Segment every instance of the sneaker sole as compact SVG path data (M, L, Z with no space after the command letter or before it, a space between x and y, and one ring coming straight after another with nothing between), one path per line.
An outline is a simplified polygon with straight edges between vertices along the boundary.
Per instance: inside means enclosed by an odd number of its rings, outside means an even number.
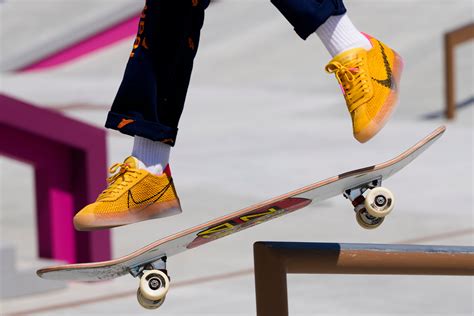
M131 224L147 220L166 217L176 215L182 213L182 210L180 206L179 200L156 203L145 207L132 209L109 216L104 216L98 217L92 214L81 216L80 221L75 218L73 223L77 231L89 231L112 228Z

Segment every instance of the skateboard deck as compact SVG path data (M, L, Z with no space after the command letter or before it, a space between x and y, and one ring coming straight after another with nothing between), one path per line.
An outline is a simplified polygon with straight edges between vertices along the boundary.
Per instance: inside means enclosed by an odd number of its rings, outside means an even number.
M43 268L37 271L38 276L45 279L91 281L106 280L116 278L128 274L145 279L145 274L150 270L157 271L161 270L165 276L161 275L158 282L161 287L170 281L166 277L166 258L256 225L295 211L303 208L309 205L341 194L352 202L358 223L365 228L377 227L393 207L394 199L391 192L381 187L381 181L387 179L405 167L441 137L445 130L443 126L438 128L404 152L392 159L382 163L343 173L248 207L243 209L182 231L156 241L129 254L113 260L98 262L60 265ZM146 308L155 308L161 304L168 288L163 295L156 296L150 295L139 296L139 303ZM375 196L370 196L372 191L376 191Z

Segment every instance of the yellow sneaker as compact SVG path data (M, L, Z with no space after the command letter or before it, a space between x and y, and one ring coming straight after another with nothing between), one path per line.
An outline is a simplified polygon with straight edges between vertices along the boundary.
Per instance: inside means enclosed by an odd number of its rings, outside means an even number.
M403 66L403 62L400 56L388 46L374 38L366 35L373 47L368 51L361 48L350 49L334 57L325 68L327 72L334 73L341 86L352 121L354 137L361 143L368 141L383 127L396 105L398 98L398 88Z
M95 202L88 205L75 215L74 220L74 225L77 230L92 230L116 227L150 219L168 216L181 213L181 209L178 197L168 167L162 175L154 175L144 169L139 169L139 160L131 156L121 164L117 163L112 166L109 171L113 175L107 179L109 183L109 187L100 194Z

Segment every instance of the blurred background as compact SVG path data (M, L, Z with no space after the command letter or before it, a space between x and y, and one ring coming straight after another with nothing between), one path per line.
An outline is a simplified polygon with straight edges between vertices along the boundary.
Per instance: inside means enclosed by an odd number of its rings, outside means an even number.
M377 137L363 146L353 139L350 120L337 83L323 68L331 57L314 34L303 42L269 1L247 0L220 0L213 2L207 10L198 53L176 144L171 153L171 163L184 211L182 215L118 228L97 237L101 246L89 245L95 252L107 248L95 258L122 256L167 235L252 204L343 172L387 160L403 151L440 125L447 125L447 132L437 143L405 169L384 184L397 196L397 208L378 230L365 231L356 224L351 205L343 198L335 198L169 259L168 267L173 283L165 304L156 313L167 315L255 315L252 244L258 240L439 244L444 245L472 245L474 233L473 210L473 106L474 102L473 41L467 40L453 49L455 105L453 120L446 117L446 87L445 34L473 23L474 7L472 0L405 0L401 1L345 0L349 16L359 29L380 39L397 50L405 60L400 103L392 119ZM67 130L73 119L86 131L94 130L107 141L101 178L105 187L106 167L131 154L133 138L102 128L121 79L136 33L138 17L145 1L130 0L2 0L0 4L1 51L0 61L1 127L10 129L34 127L48 135L53 127L43 126L34 109L48 110L46 116L59 124L54 135L81 139L81 135ZM102 283L67 283L41 280L34 275L37 268L56 262L80 260L76 257L40 250L38 238L49 234L48 215L38 207L38 174L29 159L19 159L0 146L1 315L130 315L154 313L141 308L134 297L139 282L129 276ZM290 315L354 315L358 314L395 315L472 315L474 310L472 277L288 275ZM35 137L31 139L12 151L35 158ZM88 166L50 160L49 165L61 164L76 172ZM69 220L51 226L51 233L71 228ZM16 143L13 134L3 133L1 145ZM462 36L473 39L472 28Z

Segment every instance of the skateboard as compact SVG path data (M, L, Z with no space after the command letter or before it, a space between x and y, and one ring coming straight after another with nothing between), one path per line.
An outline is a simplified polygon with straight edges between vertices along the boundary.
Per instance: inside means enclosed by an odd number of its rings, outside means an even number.
M295 211L307 206L338 195L342 195L352 203L357 223L364 228L370 229L380 226L386 217L393 209L395 200L394 196L391 191L381 186L382 182L405 167L435 142L445 132L445 127L441 126L404 152L394 158L383 163L343 173L251 206L230 214L222 216L200 225L182 231L156 241L128 255L109 261L63 265L47 267L37 271L38 276L45 279L60 280L95 281L113 279L128 274L140 279L137 294L138 303L148 309L155 309L162 305L170 286L170 280L166 267L167 257L175 255L179 253L205 244L212 241Z

